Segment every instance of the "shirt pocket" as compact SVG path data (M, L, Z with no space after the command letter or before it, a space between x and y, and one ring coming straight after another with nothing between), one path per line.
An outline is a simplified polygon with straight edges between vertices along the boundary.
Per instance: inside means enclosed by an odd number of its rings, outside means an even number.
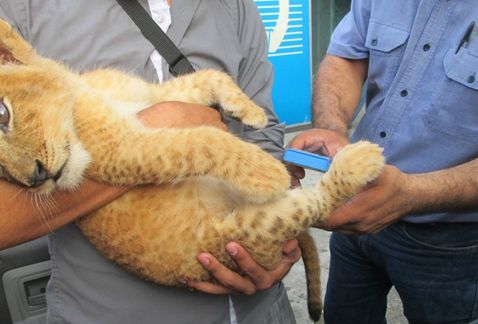
M380 52L385 53L389 53L404 44L407 40L409 36L409 31L377 22L370 22L368 29L366 40L366 47L371 50Z
M441 89L437 89L441 94L441 100L438 100L436 104L429 106L429 110L424 117L425 123L439 131L469 142L478 142L478 56L473 55L471 51L467 48L461 48L457 54L455 48L450 48L444 58L443 65L445 74L444 83Z
M368 80L369 86L377 87L383 89L388 87L396 74L397 70L405 49L405 45L409 37L409 31L406 29L388 25L377 21L370 21L366 37L365 45L369 50L370 54L369 59L369 63Z

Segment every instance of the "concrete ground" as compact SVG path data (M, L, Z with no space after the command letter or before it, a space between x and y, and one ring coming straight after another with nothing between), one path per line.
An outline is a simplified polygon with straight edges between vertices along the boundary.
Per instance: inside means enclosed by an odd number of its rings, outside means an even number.
M284 281L296 318L298 324L306 324L313 323L309 318L307 313L306 292L305 275L302 261L298 261L284 280ZM324 296L329 270L330 255L328 241L331 233L321 230L315 229L311 229L311 233L317 245L320 256L321 263L322 293ZM395 290L392 290L388 297L387 323L392 324L397 324L408 323L403 314L403 310L401 302ZM320 177L320 173L312 171L307 171L306 177L302 183L304 187L313 185ZM288 142L296 133L288 133L286 136L286 142ZM324 323L322 318L319 323Z

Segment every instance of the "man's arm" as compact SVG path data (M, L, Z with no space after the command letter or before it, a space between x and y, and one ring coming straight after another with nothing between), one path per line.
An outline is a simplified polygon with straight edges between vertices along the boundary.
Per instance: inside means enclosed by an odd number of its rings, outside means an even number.
M338 209L325 221L315 225L320 228L351 234L375 233L407 214L415 214L475 208L478 206L478 159L456 167L424 174L405 174L395 167L387 165L379 179ZM301 134L291 142L290 147L312 151L319 151L332 156L348 142L348 128L361 93L361 87L366 76L367 60L350 60L328 55L320 66L317 79L313 106L314 128Z
M302 133L295 137L288 145L289 147L312 152L318 152L329 156L333 156L344 146L349 142L348 137L348 130L361 96L362 88L366 78L368 64L368 60L350 60L330 55L326 55L319 67L314 87L313 106L312 117L313 115L313 128ZM305 174L303 169L295 166L289 166L289 171L298 178L303 178Z
M0 181L0 226L1 230L0 237L0 250L28 241L46 234L72 221L81 215L84 215L98 208L115 199L127 190L126 188L103 185L92 181L84 181L77 190L69 192L57 192L48 197L38 197L28 192L23 188L10 184L4 181Z
M408 214L417 214L433 212L458 211L464 211L478 208L478 158L467 163L451 168L427 173L415 174L407 174L392 166L387 165L380 177L365 190L359 193L343 206L339 208L325 221L315 225L320 228L337 231L347 234L362 234L375 233Z
M362 88L366 78L368 64L368 60L351 60L329 55L327 55L320 65L318 71L314 89L313 104L313 129L306 131L299 135L291 142L290 146L294 148L315 151L323 150L330 155L334 155L338 149L348 142L348 130L361 96ZM320 135L324 133L325 139Z
M418 213L446 211L460 211L475 210L478 206L478 158L466 163L447 169L427 173L417 174L409 174L406 179L404 191L409 198L408 204L411 206L406 210L410 213Z
M368 65L368 60L350 60L330 55L326 55L319 67L314 88L313 105L313 128L326 129L336 132L344 137L348 137L349 126L361 96L362 88L366 78Z
M86 179L78 189L73 191L56 192L50 197L38 197L28 192L23 188L8 183L0 180L0 250L44 235L64 225L105 205L118 197L129 189L125 187L111 186L97 183ZM141 112L139 117L146 126L153 127L191 127L205 125L213 126L223 129L227 127L221 122L220 115L216 110L205 106L173 102L159 104Z

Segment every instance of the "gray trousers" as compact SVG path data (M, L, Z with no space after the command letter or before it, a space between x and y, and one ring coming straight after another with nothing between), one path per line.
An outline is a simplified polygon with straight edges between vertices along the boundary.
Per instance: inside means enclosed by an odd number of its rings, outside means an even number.
M268 313L265 317L263 322L259 322L265 324L296 324L295 316L294 314L285 288L280 290L280 292L275 301L272 305ZM234 310L233 304L230 298L230 324L239 324ZM246 318L241 324L245 323L249 324L255 324L259 323L258 320L257 318L253 318L249 319ZM279 284L283 285L282 283Z

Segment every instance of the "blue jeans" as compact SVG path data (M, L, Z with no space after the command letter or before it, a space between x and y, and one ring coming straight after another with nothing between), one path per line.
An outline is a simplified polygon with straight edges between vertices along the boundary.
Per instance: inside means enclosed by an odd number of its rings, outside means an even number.
M478 323L478 223L458 224L415 224L398 222L374 235L350 236L334 233L330 240L331 261L324 308L325 323L381 324L386 322L385 316L387 303L387 294L394 285L403 303L404 313L410 323Z

